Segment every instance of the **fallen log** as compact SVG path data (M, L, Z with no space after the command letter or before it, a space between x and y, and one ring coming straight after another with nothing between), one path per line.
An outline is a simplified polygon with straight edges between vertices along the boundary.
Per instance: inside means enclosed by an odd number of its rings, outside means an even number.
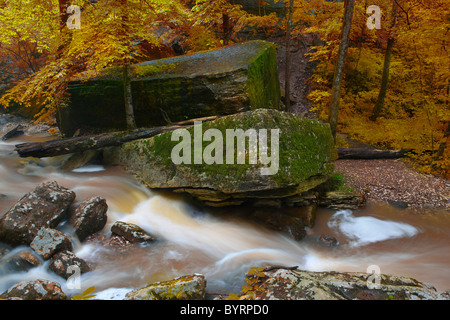
M408 153L414 151L411 149L389 150L372 148L338 148L338 159L354 159L352 160L361 159L395 159L404 157Z
M130 141L147 138L166 132L182 128L186 128L193 125L195 121L209 121L220 118L222 116L211 116L174 123L173 125L150 128L142 128L133 130L117 132L110 132L93 135L73 137L40 142L35 142L18 144L14 147L20 157L34 157L39 158L50 157L74 153L80 153L89 150L112 146L117 146Z
M4 141L5 141L12 138L23 134L24 133L22 129L20 124L19 124L12 129L3 135L1 140Z
M112 146L117 146L129 141L151 137L161 133L181 128L185 128L185 126L172 126L168 127L159 127L144 129L139 129L128 131L105 133L95 135L58 139L42 142L23 143L15 146L15 151L17 151L20 157L35 157L39 158L56 156L73 153L80 153L89 150Z

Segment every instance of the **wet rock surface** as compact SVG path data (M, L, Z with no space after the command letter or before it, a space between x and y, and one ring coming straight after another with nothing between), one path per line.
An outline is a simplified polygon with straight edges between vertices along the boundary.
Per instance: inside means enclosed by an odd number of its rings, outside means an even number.
M7 212L0 218L0 241L13 245L18 245L22 244L29 245L42 227L49 228L54 228L63 220L68 209L75 199L75 193L63 187L59 186L57 182L47 182L37 186L34 190L26 194Z
M375 274L352 272L315 272L300 270L275 269L267 272L258 273L257 285L245 298L259 300L356 300L436 300L445 298L445 293L441 294L431 285L411 278L382 274L377 275Z
M206 291L206 281L204 276L200 274L195 274L193 275L183 276L172 280L154 283L140 289L133 290L127 294L125 300L201 300L205 299Z
M148 242L156 240L156 237L148 233L137 225L120 221L117 221L112 225L111 230L112 234L120 236L124 238L128 241L132 243Z
M33 281L23 281L18 283L0 295L0 299L8 299L31 300L67 300L68 298L61 288L60 284L46 280L37 280Z
M75 229L76 234L81 242L86 238L86 237L99 231L103 229L107 221L107 214L108 206L105 199L102 197L92 197L83 201L72 210L69 220L69 222Z
M87 262L80 258L76 256L73 252L69 251L62 251L52 256L51 261L50 259L49 269L53 271L60 276L66 279L73 275L85 273L91 271L91 268Z
M73 248L72 243L70 237L59 231L54 229L47 228L43 228L38 231L36 236L31 243L30 246L36 253L44 259L48 259L57 252L67 250L72 250Z

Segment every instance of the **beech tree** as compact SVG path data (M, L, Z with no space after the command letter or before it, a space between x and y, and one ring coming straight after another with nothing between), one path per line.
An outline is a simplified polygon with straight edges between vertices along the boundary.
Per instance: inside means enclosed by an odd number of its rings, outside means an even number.
M349 45L349 37L353 13L355 2L355 0L346 0L344 3L344 7L345 7L343 20L341 42L339 48L339 53L335 71L332 89L331 98L330 110L329 115L329 121L333 137L336 139L336 134L340 100L341 92L341 81L342 81L344 65L348 47Z
M179 34L193 24L193 17L184 0L171 1L159 0L130 0L93 2L82 0L77 2L81 9L81 28L69 30L66 26L68 0L61 0L48 2L39 0L22 0L27 3L18 4L11 0L7 0L0 15L2 30L5 30L0 39L1 43L10 41L11 35L20 31L31 39L37 25L42 25L39 37L39 45L45 47L49 52L48 60L44 66L18 83L0 98L0 103L7 107L13 104L18 104L26 107L38 103L44 108L37 118L42 120L55 113L57 109L64 106L68 98L66 90L69 82L75 79L84 80L101 73L109 67L122 67L125 81L124 92L127 114L127 123L130 128L135 127L132 111L132 103L129 98L129 65L136 62L154 59L152 53L165 46L175 34ZM14 14L20 10L21 14L17 16Z

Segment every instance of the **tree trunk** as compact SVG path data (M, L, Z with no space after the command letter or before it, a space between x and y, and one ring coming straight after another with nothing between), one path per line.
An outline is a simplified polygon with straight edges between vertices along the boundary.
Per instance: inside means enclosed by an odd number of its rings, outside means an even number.
M285 97L284 102L286 111L289 111L290 107L290 67L291 63L290 46L291 30L292 18L293 4L293 0L290 0L288 9L287 18L286 42L285 63Z
M386 150L370 148L338 148L338 159L366 159L364 160L373 159L393 159L400 158L404 157L407 153L414 151L410 149L390 150Z
M223 41L224 45L228 45L229 41L230 31L230 27L229 16L228 14L224 14L222 15L223 27Z
M126 57L123 62L123 75L124 99L126 118L127 129L135 129L136 125L133 106L132 99L131 87L130 68L131 63L130 58ZM131 48L130 49L131 44L128 37L129 37L128 21L129 21L127 9L127 4L128 0L121 0L122 10L122 33L124 43L128 48L125 54L128 55L130 54Z
M136 125L133 106L132 99L131 85L130 70L130 65L126 63L123 67L123 75L124 95L126 118L127 129L135 129Z
M336 137L337 122L338 120L339 106L341 83L343 73L343 69L346 55L348 47L348 41L351 25L353 13L355 2L355 0L348 0L345 6L344 18L342 30L342 34L337 65L335 71L332 90L331 98L331 102L329 114L329 121L332 133L334 140Z
M188 120L176 123L171 126L165 126L150 128L144 128L119 132L110 132L93 135L58 139L41 142L22 143L15 146L15 151L17 151L20 157L35 157L39 158L56 156L73 153L81 153L88 150L92 150L110 146L117 146L123 143L139 139L149 138L158 134L192 126L197 121L211 121L222 117L220 116L206 117Z
M175 126L171 127L160 127L145 129L138 129L127 132L118 132L104 133L96 135L76 137L54 140L36 143L25 143L16 145L15 151L17 151L20 157L38 157L36 158L50 157L73 153L80 153L88 150L92 150L110 146L117 146L123 143L139 139L148 138L164 132L181 128L186 128L183 126Z
M449 139L450 135L450 121L447 121L447 127L443 139L444 137L444 141L442 141L437 151L435 160L437 160L443 157L445 149Z
M58 47L57 50L57 56L59 59L62 55L64 48L71 42L72 38L72 34L68 28L67 27L67 21L70 15L67 12L67 10L70 5L70 1L68 0L58 0L59 6L60 24L61 42Z
M67 9L70 5L70 1L68 0L58 0L59 4L60 18L60 30L63 30L66 26L67 21L69 16L69 14L67 14Z
M377 101L375 107L374 107L372 116L370 118L373 122L377 119L381 112L383 108L388 85L389 76L390 64L393 48L395 40L393 38L389 37L387 42L387 46L385 54L385 58L384 62L382 78L381 85Z

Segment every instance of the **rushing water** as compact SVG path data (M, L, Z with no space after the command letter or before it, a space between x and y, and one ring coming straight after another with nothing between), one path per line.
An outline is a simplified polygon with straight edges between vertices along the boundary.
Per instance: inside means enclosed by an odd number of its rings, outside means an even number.
M32 190L38 183L53 180L77 193L77 202L96 194L105 197L109 206L107 223L103 232L109 236L110 226L117 220L132 222L155 235L162 240L146 245L141 245L124 253L96 244L74 242L74 250L77 255L95 265L95 270L81 276L81 289L72 289L73 285L48 270L48 262L27 272L0 272L0 293L21 280L47 279L59 282L66 293L73 294L95 285L98 297L108 299L120 298L129 290L153 282L171 279L186 274L201 273L207 277L208 292L221 293L238 292L243 283L244 275L250 267L280 264L315 271L368 271L369 266L375 265L383 273L407 276L432 284L440 291L450 288L450 237L449 233L450 219L448 212L425 212L418 214L394 208L388 205L370 204L362 210L318 210L315 225L302 242L294 241L280 234L266 230L238 219L224 218L224 213L218 215L184 201L181 197L154 192L143 187L131 176L118 167L89 166L69 172L60 170L59 165L64 157L47 158L39 160L20 159L14 151L14 145L25 140L29 141L45 138L23 136L7 142L0 142L0 214L4 213L24 194ZM320 244L317 239L320 234L333 236L340 241L339 246L332 248ZM233 208L233 213L246 208Z

